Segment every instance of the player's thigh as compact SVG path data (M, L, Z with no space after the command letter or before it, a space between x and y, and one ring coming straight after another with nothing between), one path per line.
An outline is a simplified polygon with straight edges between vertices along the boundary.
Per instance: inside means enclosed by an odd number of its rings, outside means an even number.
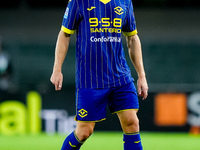
M129 83L120 87L113 88L112 95L111 93L110 99L108 104L110 109L111 113L117 113L123 111L139 109L139 105L138 98L137 94L136 89L133 82Z
M108 98L108 89L77 89L76 94L76 107L77 111L75 120L82 122L98 122L106 119L106 109Z
M76 134L79 133L77 134L82 133L84 132L85 134L89 133L87 134L92 134L95 126L95 122L79 122L78 120L76 128Z

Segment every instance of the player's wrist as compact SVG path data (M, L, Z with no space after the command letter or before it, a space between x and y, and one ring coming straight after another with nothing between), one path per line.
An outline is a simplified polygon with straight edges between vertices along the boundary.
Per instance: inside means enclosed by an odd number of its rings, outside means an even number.
M56 64L54 64L53 71L54 72L62 72L62 67L60 65Z
M62 72L61 68L53 68L53 72L55 73Z
M146 76L145 72L141 72L143 73L138 73L138 78L146 78Z

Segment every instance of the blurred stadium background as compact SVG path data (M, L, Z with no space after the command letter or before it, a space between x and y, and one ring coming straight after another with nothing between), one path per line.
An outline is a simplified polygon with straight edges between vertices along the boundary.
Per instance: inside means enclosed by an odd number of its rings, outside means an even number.
M0 93L0 150L16 149L47 149L51 150L59 148L66 134L72 131L76 125L73 119L75 112L75 44L76 40L74 35L71 36L69 51L63 66L64 82L62 91L56 93L49 80L52 70L54 58L54 50L58 33L60 29L63 15L67 4L67 0L9 0L5 1L0 1ZM150 150L166 149L177 150L196 150L200 149L199 137L200 131L200 73L199 69L200 63L200 2L196 0L133 0L138 31L142 43L144 64L147 76L149 87L149 98L145 101L140 101L140 109L139 114L141 130L144 141L144 148ZM122 138L119 134L121 130L117 117L107 112L107 120L97 124L95 129L98 133L91 138L91 143L99 145L95 150L103 149L102 145L115 145L117 150L123 149L118 144ZM128 57L125 40L123 38L123 42L129 65L131 68L133 77L137 80L137 76ZM115 139L111 143L103 144L99 142L107 136L107 140ZM88 150L93 149L89 141L84 148ZM113 131L109 135L107 131ZM31 145L32 141L37 144ZM154 141L159 141L158 144Z

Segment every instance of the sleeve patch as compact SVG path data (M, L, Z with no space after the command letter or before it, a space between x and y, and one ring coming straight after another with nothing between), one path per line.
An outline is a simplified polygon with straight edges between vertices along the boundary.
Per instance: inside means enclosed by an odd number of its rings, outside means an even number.
M67 19L69 12L69 8L67 6L64 16L64 18Z

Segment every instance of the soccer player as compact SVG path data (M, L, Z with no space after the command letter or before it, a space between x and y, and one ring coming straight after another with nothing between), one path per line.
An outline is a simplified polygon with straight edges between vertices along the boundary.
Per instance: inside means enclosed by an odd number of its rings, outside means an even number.
M106 106L109 106L111 113L117 113L119 119L124 133L124 150L142 150L142 146L139 131L139 122L137 114L139 107L136 89L134 85L130 70L125 59L122 43L122 33L126 36L127 44L130 57L138 74L137 86L139 95L146 99L148 94L148 88L142 58L141 44L137 32L132 2L131 0L69 0L69 2L64 15L61 30L58 36L55 53L55 61L52 75L50 80L54 85L56 90L61 90L63 80L62 69L62 65L68 50L70 35L77 31L76 52L76 113L77 127L65 140L62 146L61 150L79 150L81 146L90 136L93 132L96 122L103 121L106 117Z

